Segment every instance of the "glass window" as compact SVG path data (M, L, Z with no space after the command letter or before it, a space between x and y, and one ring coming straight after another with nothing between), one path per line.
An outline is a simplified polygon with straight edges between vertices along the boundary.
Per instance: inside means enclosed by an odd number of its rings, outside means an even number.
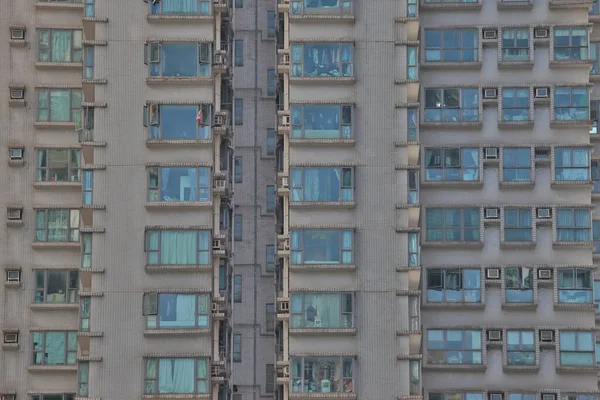
M266 272L274 272L275 268L275 246L273 245L267 245L266 248Z
M43 181L60 182L80 182L80 150L72 149L42 149L37 151L37 168L36 180L39 182Z
M592 193L599 193L600 191L600 186L599 182L600 178L600 161L596 160L592 160L594 161L591 161L591 177L593 184Z
M79 324L79 330L83 332L89 332L90 328L90 317L91 297L84 297L80 299Z
M459 242L464 241L475 242L480 240L480 234L479 219L480 221L479 209L475 208L457 209L428 208L426 211L426 224L427 228L426 241L436 241Z
M81 125L81 113L82 93L81 89L37 89L37 122L74 122Z
M87 46L83 48L84 54L84 79L94 79L94 46Z
M199 105L178 105L152 104L144 107L144 114L145 126L149 126L149 139L177 140L209 140L212 136L211 126L213 121L213 114L212 105L207 104Z
M517 331L507 330L507 365L536 365L534 331Z
M242 301L242 275L234 275L234 292L233 294L234 298L234 302L239 303L243 302Z
M327 358L323 357L298 357L290 359L291 391L294 393L305 393L309 392L320 393L350 393L354 392L354 360L351 358L331 357Z
M77 331L32 331L33 341L33 365L75 365L77 354Z
M426 181L479 181L479 149L475 148L426 148L425 153Z
M594 281L594 303L597 305L596 314L600 314L600 281Z
M600 254L600 220L595 220L597 221L593 221L593 233L594 249L593 253L596 254Z
M78 395L82 397L88 397L89 372L89 362L78 362Z
M270 38L274 38L275 36L276 28L277 16L275 12L276 11L268 10L267 13L267 37Z
M567 268L558 270L558 299L559 303L592 303L593 299L592 275L592 271L588 269Z
M595 365L595 337L593 332L563 331L560 334L560 364L564 366L591 366Z
M529 29L502 29L502 61L512 62L513 61L530 61L530 57L529 52L530 48L529 39Z
M85 17L94 17L95 15L95 0L85 0L85 9L84 13Z
M233 361L236 362L241 362L242 358L242 335L240 334L234 334L233 337Z
M555 148L555 179L560 181L565 180L575 181L582 180L590 180L590 164L589 149L585 148Z
M527 242L532 241L532 213L530 209L526 209L506 208L504 211L504 241L509 242Z
M430 303L477 303L481 302L481 271L478 269L427 269L427 301Z
M505 285L506 303L533 303L533 277L531 268L523 267L508 267L505 271Z
M148 201L153 202L207 202L212 200L211 195L211 172L209 167L193 168L164 168L154 167L148 169Z
M243 99L237 98L233 101L235 101L234 110L234 121L235 125L243 125L244 115L244 106Z
M407 46L407 79L413 80L418 79L418 68L419 70L418 61L418 46Z
M413 267L420 266L420 255L419 234L417 233L408 233L408 256L409 266Z
M297 230L291 232L291 264L353 264L353 232L350 230Z
M590 210L578 209L558 209L558 214L556 219L557 235L557 240L560 242L575 242L590 241L591 215Z
M92 268L92 256L91 258L92 250L92 233L84 233L80 235L81 237L81 257L82 263L81 268Z
M597 135L598 133L598 121L600 113L598 112L600 105L600 101L596 101L592 100L594 101L590 101L590 118L592 121L592 126L590 130L590 135Z
M531 148L506 148L502 150L503 152L503 181L509 182L516 181L526 182L531 180Z
M79 242L79 210L72 209L38 209L36 212L36 222L35 226L36 230L35 237L36 242Z
M275 211L276 203L276 193L275 186L273 185L267 185L266 188L266 212L267 212L271 213Z
M435 393L429 392L429 400L483 400L483 393ZM534 400L536 399L531 399Z
M155 2L149 1L151 14L179 14L188 15L192 14L209 15L211 14L211 0L163 0Z
M291 295L291 328L353 328L353 297L351 293L295 293Z
M600 50L600 42L591 42L590 45L590 59L592 62L592 67L590 71L591 76L592 75L597 75L599 72Z
M207 358L147 358L145 361L145 383L144 394L200 394L209 393L211 389L210 381L211 377L209 369L209 362Z
M242 241L243 235L243 216L240 214L235 214L234 217L234 240L237 241Z
M417 17L418 13L418 9L417 0L408 0L407 3L407 17L411 18L416 17Z
M442 88L438 89L425 89L425 122L473 122L479 121L479 96L478 89Z
M554 30L554 59L558 61L577 60L588 60L588 27L565 27L561 28L557 27Z
M419 177L418 170L407 170L408 182L408 204L419 204Z
M409 378L410 385L409 392L411 396L420 396L422 392L421 391L421 368L419 360L409 360L409 374L410 380Z
M507 400L536 400L537 396L533 393L512 393L508 394Z
M418 109L413 108L409 108L407 111L407 129L408 127L407 136L407 141L418 141Z
M274 303L267 303L265 307L265 311L266 329L267 332L274 332L276 315Z
M439 330L429 329L427 332L427 358L429 364L482 364L482 332L477 330Z
M267 128L267 135L266 146L267 152L266 150L267 155L275 155L276 142L275 135L275 129L273 129L269 128L268 130Z
M267 95L270 96L274 96L276 91L277 76L275 72L275 69L267 69Z
M425 62L474 62L478 61L478 29L455 29L439 30L425 29Z
M243 6L243 0L235 0L235 8L242 8Z
M339 138L348 139L353 137L352 126L352 106L348 105L291 105L291 122L292 124L291 131L293 139L333 138Z
M209 328L211 308L211 296L208 294L179 294L159 293L157 296L156 315L146 315L146 326L148 329L183 328Z
M529 88L502 88L502 113L503 121L529 121Z
M234 179L235 183L242 183L243 181L243 158L241 157L235 157L234 160Z
M75 394L30 394L29 397L30 400L74 400L75 396Z
M38 29L38 40L39 62L82 62L82 54L83 50L82 41L82 30L41 29Z
M310 202L326 202L349 201L353 201L354 183L353 168L349 167L343 168L316 167L318 168L290 168L291 180L291 202L298 202L305 201Z
M352 13L352 0L291 0L290 12L295 15L302 14L343 14L347 15Z
M146 232L146 249L148 265L204 265L209 264L210 260L211 240L211 231L187 230L150 230Z
M234 41L234 66L243 66L244 56L243 40L239 39L238 39Z
M354 75L353 70L353 44L349 43L294 43L291 47L292 77L350 77Z
M83 171L82 188L82 203L85 205L92 205L93 189L93 171L89 170L85 170L87 171Z
M557 87L554 92L554 103L555 119L559 121L564 120L587 120L590 118L589 107L589 93L588 88L582 87Z
M76 303L78 300L78 290L79 286L78 275L78 270L35 270L35 292L34 303Z
M211 76L212 55L212 43L154 42L150 42L146 44L146 61L149 66L149 76L156 77L207 77Z

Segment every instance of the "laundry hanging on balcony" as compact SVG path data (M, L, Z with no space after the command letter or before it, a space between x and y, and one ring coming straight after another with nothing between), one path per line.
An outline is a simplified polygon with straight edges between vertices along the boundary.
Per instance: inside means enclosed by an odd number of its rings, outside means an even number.
M203 112L201 108L200 109L197 114L196 119L198 125L203 125Z

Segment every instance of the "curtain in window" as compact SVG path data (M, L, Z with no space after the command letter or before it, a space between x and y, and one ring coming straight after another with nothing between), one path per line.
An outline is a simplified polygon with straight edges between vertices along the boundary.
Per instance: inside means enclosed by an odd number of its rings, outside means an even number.
M305 317L306 321L311 322L313 327L317 328L321 327L326 328L342 328L340 294L325 294L307 295L305 296Z
M72 31L68 30L53 30L52 33L52 49L51 60L54 62L71 62L71 47Z
M172 265L183 265L196 264L197 248L197 231L164 231L161 236L161 264Z
M557 160L556 161L556 180L585 180L589 179L589 173L588 169L589 163L589 153L587 149L558 149L556 153ZM561 167L571 167L569 168L559 168Z
M467 181L473 181L478 180L479 167L478 169L479 156L478 149L461 149L462 163L462 175L463 173L462 180Z
M196 194L198 189L198 185L197 183L198 181L196 172L196 168L188 168L187 172L188 172L189 181L190 185L190 192L187 200L190 201L196 201L198 200ZM181 201L185 201L187 199L183 198L182 197Z
M318 201L322 202L331 201L340 201L340 181L339 170L335 168L306 168L304 171L304 181L305 185L304 196L304 201Z
M61 90L55 89L50 91L50 121L55 122L67 122L71 120L70 94L70 90Z
M48 232L48 241L59 242L64 242L68 241L69 211L67 210L47 210L48 218L47 224Z
M577 210L573 211L569 210L559 210L557 218L557 233L559 241L589 241L589 229L584 229L590 226L590 213L586 210Z
M418 235L414 234L409 234L408 240L409 258L409 265L412 266L417 266L419 265L418 254Z
M45 364L50 365L61 365L65 364L66 346L65 340L65 336L66 336L64 332L46 332L45 343L46 344L45 351L46 352L45 359L46 357Z
M206 231L198 231L199 239L199 249L200 251L198 255L198 264L208 264L210 260L209 252L211 244L211 237L210 232Z
M160 199L163 201L171 201L172 199L168 194L168 185L170 176L170 172L171 172L169 168L162 168L160 169L161 175L161 188L160 186L161 194Z
M175 359L173 363L173 393L194 393L195 380L194 373L194 359Z
M197 390L198 393L207 393L209 392L209 388L207 382L207 364L206 360L199 360L198 365L197 378L199 378L197 385L198 385Z
M170 13L177 14L175 13L190 14L194 14L198 12L197 6L198 0L162 0L162 12L166 14Z
M291 263L294 264L301 264L302 262L302 252L300 246L301 232L291 232Z
M186 295L160 294L160 325L163 327L191 327L195 326L195 295Z

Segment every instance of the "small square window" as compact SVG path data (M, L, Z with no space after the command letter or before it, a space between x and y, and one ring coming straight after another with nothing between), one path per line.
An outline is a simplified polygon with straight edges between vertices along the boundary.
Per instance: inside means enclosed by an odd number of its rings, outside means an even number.
M21 160L23 159L24 149L22 148L9 148L9 154L10 160Z

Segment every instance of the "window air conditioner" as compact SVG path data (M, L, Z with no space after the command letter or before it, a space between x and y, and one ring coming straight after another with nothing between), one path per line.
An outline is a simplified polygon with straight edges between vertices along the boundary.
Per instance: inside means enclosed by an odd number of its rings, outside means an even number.
M24 99L24 90L22 89L11 89L10 92L10 99L13 100L20 100Z
M535 97L538 98L548 98L549 96L548 91L549 93L549 89L547 88L535 88Z
M538 208L537 211L537 218L544 219L552 218L551 217L551 209L549 208Z
M22 148L10 148L9 150L9 154L10 160L21 160L23 159L23 155L24 149Z
M499 209L497 208L486 208L485 211L485 219L498 219L499 217Z
M4 333L4 343L9 344L19 343L18 342L18 333Z
M552 279L552 270L550 269L539 269L538 272L538 279L543 279L545 280Z
M496 99L497 97L497 89L493 88L487 88L485 89L484 90L484 99Z
M488 331L488 340L491 341L501 341L502 339L502 331L500 330L492 330Z
M7 212L8 220L14 221L18 221L22 220L22 209L15 208L13 209L8 209Z
M483 38L486 39L496 39L497 37L497 30L485 29L487 30L483 30Z
M10 30L10 36L11 40L24 40L25 38L25 31L24 29L16 28Z
M500 269L496 268L490 268L486 270L486 275L487 279L500 279Z
M540 337L540 341L545 342L550 342L554 341L554 331L552 330L540 330L540 334L539 332Z
M548 38L549 34L549 30L545 28L539 28L534 30L534 38Z
M498 148L489 147L484 149L486 159L497 159L498 157Z
M9 282L19 282L20 280L21 271L19 270L7 270L6 273L6 280Z

